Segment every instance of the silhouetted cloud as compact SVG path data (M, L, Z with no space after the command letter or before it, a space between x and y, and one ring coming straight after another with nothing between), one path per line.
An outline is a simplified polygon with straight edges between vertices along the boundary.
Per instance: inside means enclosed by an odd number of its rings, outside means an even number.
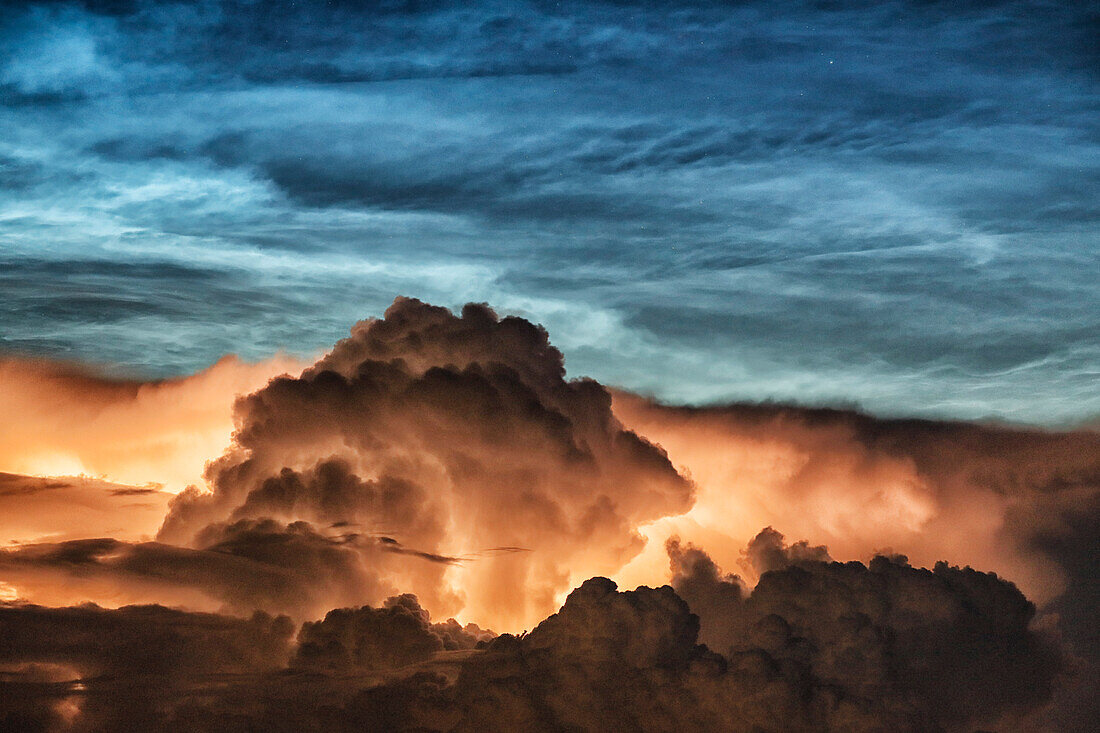
M285 617L277 618L258 613L248 619L184 612L157 606L132 606L110 611L91 605L55 609L23 604L0 604L0 725L7 730L38 731L73 730L132 730L163 725L182 697L208 686L215 693L225 680L282 668L292 648L293 625Z
M247 613L255 609L288 614L298 619L315 617L333 606L380 600L395 589L380 578L367 559L384 551L377 545L351 547L342 539L321 535L305 522L282 524L272 520L242 520L228 524L213 524L204 529L195 549L155 542L129 543L107 538L21 545L0 550L0 572L5 580L19 589L21 596L52 603L74 603L87 598L112 599L146 603L160 600L207 610L227 609Z
M696 592L690 606L669 586L620 593L607 578L591 578L570 594L564 606L527 635L496 637L471 626L432 623L413 595L390 598L382 608L341 609L302 627L289 669L278 671L289 655L292 628L286 619L257 614L249 620L181 612L155 607L45 609L37 606L0 606L0 658L8 689L32 694L5 705L5 723L50 729L90 730L107 725L177 727L193 730L276 728L347 730L380 727L395 730L669 730L687 727L703 730L967 730L992 723L1008 727L1043 708L1064 662L1053 641L1027 627L1035 609L1009 584L987 574L940 565L932 572L879 556L869 566L806 560L765 574L756 589L735 605L714 606ZM721 654L697 643L700 626L722 629L734 643ZM681 575L678 580L703 588L715 578Z
M766 563L756 587L749 594L737 580L716 576L703 552L670 544L675 586L701 620L702 639L730 659L768 669L783 677L837 695L837 702L860 710L846 725L835 719L821 728L873 727L889 720L903 729L922 730L1010 726L1013 718L1038 710L1047 702L1067 663L1056 636L1034 630L1035 607L1011 584L994 575L937 563L933 570L911 568L904 557L875 557L867 567L859 562L837 563L821 559L823 548L807 554L804 542L787 547L779 534L768 528L750 542L749 558ZM686 568L683 556L697 555ZM766 555L758 552L761 545L769 546Z
M381 608L336 609L327 613L323 620L304 624L298 638L298 648L290 665L297 667L338 671L392 669L430 660L438 652L473 649L481 642L490 641L495 635L471 624L463 627L452 619L447 623L431 624L428 612L421 608L415 596L405 594L387 599Z

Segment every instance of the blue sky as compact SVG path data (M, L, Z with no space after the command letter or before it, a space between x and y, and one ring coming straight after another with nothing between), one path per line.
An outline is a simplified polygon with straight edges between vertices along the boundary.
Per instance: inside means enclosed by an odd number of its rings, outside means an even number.
M1005 419L1050 425L1100 416L1100 8L1091 2L911 2L480 3L6 3L0 16L0 351L107 363L122 372L152 376L189 373L230 352L257 359L281 349L304 356L325 349L357 319L380 314L398 293L453 307L474 299L545 324L571 372L675 401L772 400L860 406L881 414Z

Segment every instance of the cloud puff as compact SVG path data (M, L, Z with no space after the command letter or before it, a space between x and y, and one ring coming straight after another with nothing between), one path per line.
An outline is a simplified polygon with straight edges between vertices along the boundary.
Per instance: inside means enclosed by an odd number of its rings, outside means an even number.
M416 597L409 593L387 599L381 608L364 607L331 610L322 621L305 623L299 635L297 651L291 664L296 667L318 669L367 671L400 667L429 660L439 652L474 649L480 641L491 640L495 635L472 624L462 627L452 619L442 624L431 624L428 612L421 607Z
M1036 609L1013 585L992 574L937 563L933 570L911 568L904 557L877 556L868 564L830 562L807 554L804 542L787 548L779 534L769 528L760 533L749 548L767 543L770 558L751 594L735 578L719 576L704 552L670 543L674 585L700 619L704 639L732 662L751 660L793 681L809 682L817 694L835 694L853 707L858 719L892 721L906 730L969 729L975 726L1003 725L1046 704L1066 661L1054 637L1032 629Z

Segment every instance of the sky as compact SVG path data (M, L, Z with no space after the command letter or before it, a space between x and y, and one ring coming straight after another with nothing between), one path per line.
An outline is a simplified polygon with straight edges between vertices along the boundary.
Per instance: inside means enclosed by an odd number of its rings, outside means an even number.
M1100 6L1086 2L909 0L745 2L0 2L0 730L83 733L107 730L256 731L725 731L1078 732L1100 720L1100 93Z
M454 308L472 300L547 326L570 372L677 403L772 401L859 407L883 415L1002 420L1056 427L1094 421L1100 410L1100 248L1097 6L1087 2L748 2L731 3L153 2L4 3L0 26L0 352L93 363L112 374L149 378L191 375L229 352L254 361L282 352L308 360L324 351L359 319L379 316L399 294Z

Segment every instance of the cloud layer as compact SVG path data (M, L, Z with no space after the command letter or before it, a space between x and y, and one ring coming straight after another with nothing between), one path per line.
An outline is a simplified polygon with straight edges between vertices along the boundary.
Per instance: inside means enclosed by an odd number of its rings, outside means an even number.
M275 672L288 654L289 620L256 614L249 620L186 613L155 607L49 609L15 605L0 607L0 664L8 670L0 697L23 691L24 699L6 699L4 723L42 729L141 725L206 730L342 730L373 729L443 731L673 730L788 731L848 730L961 731L988 724L1012 727L1047 702L1064 661L1053 640L1027 627L1035 610L1012 585L991 575L940 565L933 571L912 569L900 559L876 558L870 566L802 560L766 572L750 596L734 585L737 605L714 605L706 592L728 582L696 573L706 555L692 548L693 562L674 547L675 585L621 592L606 578L591 578L571 593L562 608L523 637L488 635L456 624L434 625L412 596L393 597L381 608L340 609L301 629L289 668ZM730 642L723 651L696 643L703 636Z
M206 465L204 483L171 497L157 487L0 474L0 500L16 517L35 511L0 555L0 722L24 730L178 729L635 730L1075 730L1094 718L1100 681L1094 585L1100 503L1100 438L1094 430L1058 432L991 425L875 418L856 412L767 404L701 408L667 406L566 375L563 357L541 327L473 303L458 312L399 297L381 319L366 320L310 366L273 378L230 404L232 389L270 375L274 365L227 361L189 379L145 384L50 367L36 384L25 361L8 366L28 413L26 433L8 425L16 441L104 461L116 474L177 465L169 437L234 416L231 442ZM78 421L117 428L112 452L99 452ZM136 528L168 503L155 539ZM151 450L124 451L128 439Z
M355 318L380 313L398 292L449 305L483 300L551 326L578 373L678 402L771 398L806 403L858 403L878 413L981 419L990 415L1054 425L1093 419L1100 411L1093 384L1099 305L1090 275L1097 270L1096 19L1087 4L1029 0L961 3L669 2L298 3L277 8L246 1L139 2L8 3L0 23L0 123L9 133L0 144L0 307L3 350L129 365L159 377L192 373L227 352L262 360L284 347L303 357L328 346Z

